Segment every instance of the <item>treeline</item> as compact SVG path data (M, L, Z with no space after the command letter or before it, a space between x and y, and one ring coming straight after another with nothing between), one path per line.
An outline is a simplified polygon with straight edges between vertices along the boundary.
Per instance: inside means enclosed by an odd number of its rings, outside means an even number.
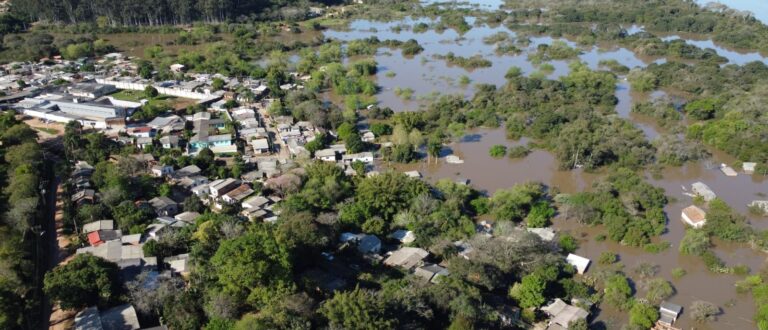
M132 25L136 26L155 25L184 24L196 21L221 22L241 17L271 15L275 18L300 18L307 12L299 10L298 6L307 7L306 3L293 0L250 1L234 0L130 0L120 1L98 0L89 1L69 0L13 0L12 5L15 10L28 16L34 20L71 24L94 22L102 26L113 25ZM294 7L289 9L284 7Z
M40 189L44 181L42 177L44 165L43 151L36 141L37 133L27 125L16 120L12 112L5 112L0 115L0 178L0 185L4 187L0 196L0 328L5 329L39 328L39 318L38 314L41 297L39 293L36 273L46 266L36 252L35 244L39 244L43 229L38 224L38 219L43 216L44 208Z

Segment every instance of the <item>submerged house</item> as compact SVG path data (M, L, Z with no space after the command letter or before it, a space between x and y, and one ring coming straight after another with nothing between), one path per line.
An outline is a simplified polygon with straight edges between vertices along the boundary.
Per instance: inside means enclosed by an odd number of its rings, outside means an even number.
M694 205L692 205L683 209L681 213L681 217L684 222L692 227L697 229L703 227L706 222L706 212L700 208Z
M714 200L717 197L715 193L705 184L701 182L697 182L692 184L692 190L694 194L700 196L707 202Z
M540 308L550 316L549 327L546 329L567 329L571 323L582 319L586 320L589 315L589 312L581 308L570 305L558 298L553 302L547 306Z
M660 315L659 323L665 326L672 326L682 311L682 307L679 305L671 303L665 301L661 303L659 310Z

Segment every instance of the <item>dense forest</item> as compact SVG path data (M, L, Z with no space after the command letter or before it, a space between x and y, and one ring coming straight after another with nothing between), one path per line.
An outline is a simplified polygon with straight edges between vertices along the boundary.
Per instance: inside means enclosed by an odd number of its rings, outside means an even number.
M35 20L73 24L88 22L97 22L103 25L157 25L184 24L196 21L218 22L252 15L256 16L287 7L307 6L306 2L291 0L265 0L255 1L233 0L133 0L119 1L97 0L90 1L70 0L13 0L13 9L25 14ZM282 16L291 13L283 11Z

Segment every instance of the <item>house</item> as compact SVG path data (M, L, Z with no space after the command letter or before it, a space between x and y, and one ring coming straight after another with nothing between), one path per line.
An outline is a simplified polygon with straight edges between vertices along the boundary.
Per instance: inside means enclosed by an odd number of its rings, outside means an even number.
M134 308L129 304L125 304L107 310L100 313L96 306L89 307L81 311L75 316L74 325L74 330L128 330L141 329L137 314Z
M555 236L555 231L551 228L548 227L544 228L527 228L527 231L534 234L538 236L544 241L545 241L549 242L553 240Z
M337 158L336 150L330 149L323 149L315 152L315 159L321 160L324 161L334 162L338 159Z
M358 161L365 163L372 163L374 160L373 153L371 152L360 152L362 153L352 154L347 154L342 157L342 161L346 164L350 164L355 162Z
M185 276L189 275L190 269L191 264L189 258L189 254L180 254L182 255L177 255L164 258L164 261L172 271L181 275Z
M174 216L174 219L178 221L182 221L188 223L193 224L195 221L200 215L200 213L187 211L187 212L180 213Z
M204 197L209 195L210 193L210 185L209 183L205 183L192 187L190 190L193 194L199 197Z
M184 167L175 172L173 176L174 178L179 179L186 177L196 176L201 174L201 170L198 166L194 165L191 165Z
M717 197L715 193L705 184L701 182L697 182L692 184L692 190L694 194L700 196L707 202L714 200Z
M86 82L82 83L77 83L67 87L67 92L72 95L79 97L95 99L105 95L110 94L116 91L115 87L111 85L100 84L91 82Z
M747 174L753 174L755 171L757 164L758 163L752 162L744 162L742 165L743 171Z
M150 239L154 239L156 240L160 238L162 236L168 231L170 227L168 225L159 223L155 223L147 226L147 235Z
M122 232L119 230L99 230L91 232L87 233L87 238L91 246L98 246L104 243L111 241L120 240L122 236Z
M181 73L185 71L186 67L185 65L178 63L177 63L170 65L169 68L172 72L177 73Z
M96 199L96 195L95 190L91 189L84 189L78 191L72 195L71 200L76 206L80 206L84 204L93 204Z
M209 197L216 198L223 195L236 188L240 185L239 180L232 178L228 178L224 179L220 179L214 181L209 184Z
M434 264L430 264L428 265L420 266L414 270L414 275L422 278L432 283L437 283L439 276L446 276L451 273L445 268L441 266Z
M364 143L365 142L371 143L375 141L375 134L369 130L364 130L362 131L361 132L361 139Z
M156 177L164 177L169 175L173 173L174 171L172 166L166 165L156 165L151 167L151 173Z
M147 147L153 145L153 139L150 137L140 137L136 139L136 146L141 149L143 150Z
M409 247L403 247L391 253L384 261L385 265L393 267L399 267L410 270L422 264L423 260L429 256L429 252L421 248Z
M102 230L113 230L114 228L114 221L112 220L100 220L92 222L83 225L83 233L87 234L95 231Z
M683 221L687 224L694 228L700 228L704 226L706 222L706 212L700 208L694 205L683 208L681 216Z
M659 312L660 316L659 323L666 326L672 326L682 311L682 306L664 301L660 305Z
M194 187L199 185L206 184L209 182L207 177L201 176L202 175L197 175L195 176L185 177L179 180L178 180L177 184L187 190L191 190Z
M360 234L356 234L347 232L340 235L340 242L345 243L357 244L357 249L360 253L365 254L374 254L379 252L381 248L381 242L379 238L374 235Z
M150 200L149 201L158 216L172 216L178 213L178 204L170 198L163 196L159 197L156 197Z
M254 154L266 154L270 153L269 139L267 138L257 138L252 140L251 139L250 144L253 150Z
M388 236L388 237L396 240L404 244L413 243L411 242L415 241L415 236L413 232L409 230L405 230L401 229L402 230L397 230Z
M180 139L179 136L173 135L168 135L160 138L159 141L163 148L166 149L170 149L179 147L179 143Z
M253 209L262 208L267 205L270 204L270 200L263 196L259 195L246 199L246 200L242 202L241 206L245 209Z
M140 127L136 127L128 130L128 135L138 138L147 137L152 137L156 134L153 128L146 126L142 126Z
M169 133L183 130L185 127L185 120L181 117L177 115L168 115L170 116L156 117L146 125L157 131L165 133Z
M235 204L240 202L255 192L248 184L241 184L240 186L223 195L222 200L226 203L231 204Z
M413 178L420 179L422 176L420 172L416 171L407 171L403 173L408 177Z
M591 261L589 259L573 254L569 254L566 258L566 262L574 266L579 274L584 274L584 273L587 269Z
M141 234L133 234L131 235L125 235L121 237L121 243L126 244L133 245L137 245L141 244L141 242L143 235Z
M586 320L589 315L589 312L581 308L570 305L558 298L556 298L554 302L547 306L541 308L541 310L547 313L551 317L549 322L550 328L548 329L553 329L553 326L557 326L562 327L556 329L567 329L571 323L580 320Z

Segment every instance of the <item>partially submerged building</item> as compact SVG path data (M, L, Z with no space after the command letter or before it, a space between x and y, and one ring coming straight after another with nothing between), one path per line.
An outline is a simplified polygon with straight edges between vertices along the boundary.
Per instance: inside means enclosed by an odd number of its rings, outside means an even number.
M683 209L681 213L681 217L684 222L690 226L694 228L700 228L704 226L706 222L706 212L697 206L692 205Z

